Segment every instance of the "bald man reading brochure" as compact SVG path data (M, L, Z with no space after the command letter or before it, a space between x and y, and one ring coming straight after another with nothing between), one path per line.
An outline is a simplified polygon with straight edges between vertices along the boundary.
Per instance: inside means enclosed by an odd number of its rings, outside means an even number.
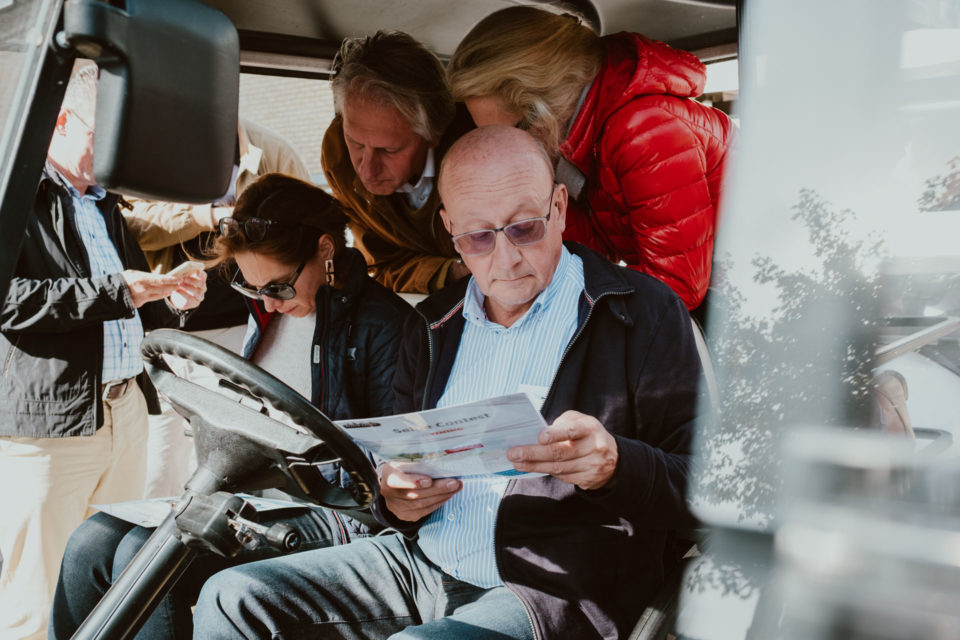
M493 398L522 390L540 390L546 424L535 444L510 448L507 455L517 470L547 474L512 478L495 475L435 479L382 465L377 516L401 533L253 564L222 572L206 583L195 612L197 637L428 638L588 639L625 637L662 579L664 550L670 530L693 525L685 497L700 365L686 308L676 295L654 278L616 266L586 248L561 243L568 197L564 186L556 184L545 152L526 131L494 125L469 132L452 146L442 162L439 179L443 221L471 276L426 298L407 327L395 383L397 413Z

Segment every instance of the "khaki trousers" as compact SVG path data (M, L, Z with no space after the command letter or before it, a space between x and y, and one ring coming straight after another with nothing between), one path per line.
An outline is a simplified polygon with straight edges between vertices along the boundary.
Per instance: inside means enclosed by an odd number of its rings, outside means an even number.
M147 434L147 406L140 388L134 382L120 397L104 402L104 425L92 436L57 438L32 438L0 437L0 551L4 559L0 576L0 640L45 638L52 597L57 582L62 554L70 534L83 520L94 512L89 505L140 499L143 493Z

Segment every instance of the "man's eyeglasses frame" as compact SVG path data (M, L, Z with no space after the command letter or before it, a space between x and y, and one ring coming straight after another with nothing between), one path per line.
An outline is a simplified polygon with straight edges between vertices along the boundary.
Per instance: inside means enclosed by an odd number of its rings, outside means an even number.
M476 256L483 256L492 253L496 246L496 234L500 232L515 246L519 247L531 245L541 241L546 235L546 230L552 211L556 189L556 184L550 192L547 214L543 216L530 218L510 223L499 228L487 229L480 229L450 236L457 251L463 255ZM492 233L494 238L487 251L470 251L461 245L461 240L481 237ZM517 241L509 231L518 229L522 225L527 225L534 222L539 224L540 233L533 240ZM525 235L536 234L536 231L530 231Z

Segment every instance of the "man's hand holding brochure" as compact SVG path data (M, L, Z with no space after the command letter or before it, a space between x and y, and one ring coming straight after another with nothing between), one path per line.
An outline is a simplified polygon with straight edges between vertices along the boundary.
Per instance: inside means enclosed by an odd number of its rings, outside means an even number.
M336 421L357 442L381 459L389 462L406 473L421 474L434 478L463 477L474 475L521 475L525 473L516 470L506 454L511 447L537 444L539 434L547 425L526 394L519 393L476 402L412 413L359 420Z
M595 418L575 411L566 411L548 427L527 394L520 393L471 403L395 416L337 422L360 444L384 461L380 486L388 510L401 521L415 522L430 514L463 487L460 478L479 475L538 476L548 474L586 490L600 489L608 485L617 467L618 455L616 440Z

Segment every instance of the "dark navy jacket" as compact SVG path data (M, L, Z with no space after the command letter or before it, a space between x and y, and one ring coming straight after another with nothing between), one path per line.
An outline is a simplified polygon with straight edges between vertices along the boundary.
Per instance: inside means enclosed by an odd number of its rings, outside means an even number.
M551 477L512 479L499 506L495 530L496 559L503 582L520 597L530 615L537 638L625 638L662 580L665 548L671 530L694 526L685 498L700 373L700 363L686 306L668 287L652 277L616 266L591 250L570 242L567 247L584 260L585 290L579 302L579 325L562 359L542 411L548 424L569 408L596 417L616 438L620 458L611 487L589 492ZM408 320L395 381L397 413L434 407L444 388L455 359L464 324L462 309L466 279L425 299L417 308L419 315ZM382 497L374 509L380 519L412 536L421 522L408 527L387 513Z

